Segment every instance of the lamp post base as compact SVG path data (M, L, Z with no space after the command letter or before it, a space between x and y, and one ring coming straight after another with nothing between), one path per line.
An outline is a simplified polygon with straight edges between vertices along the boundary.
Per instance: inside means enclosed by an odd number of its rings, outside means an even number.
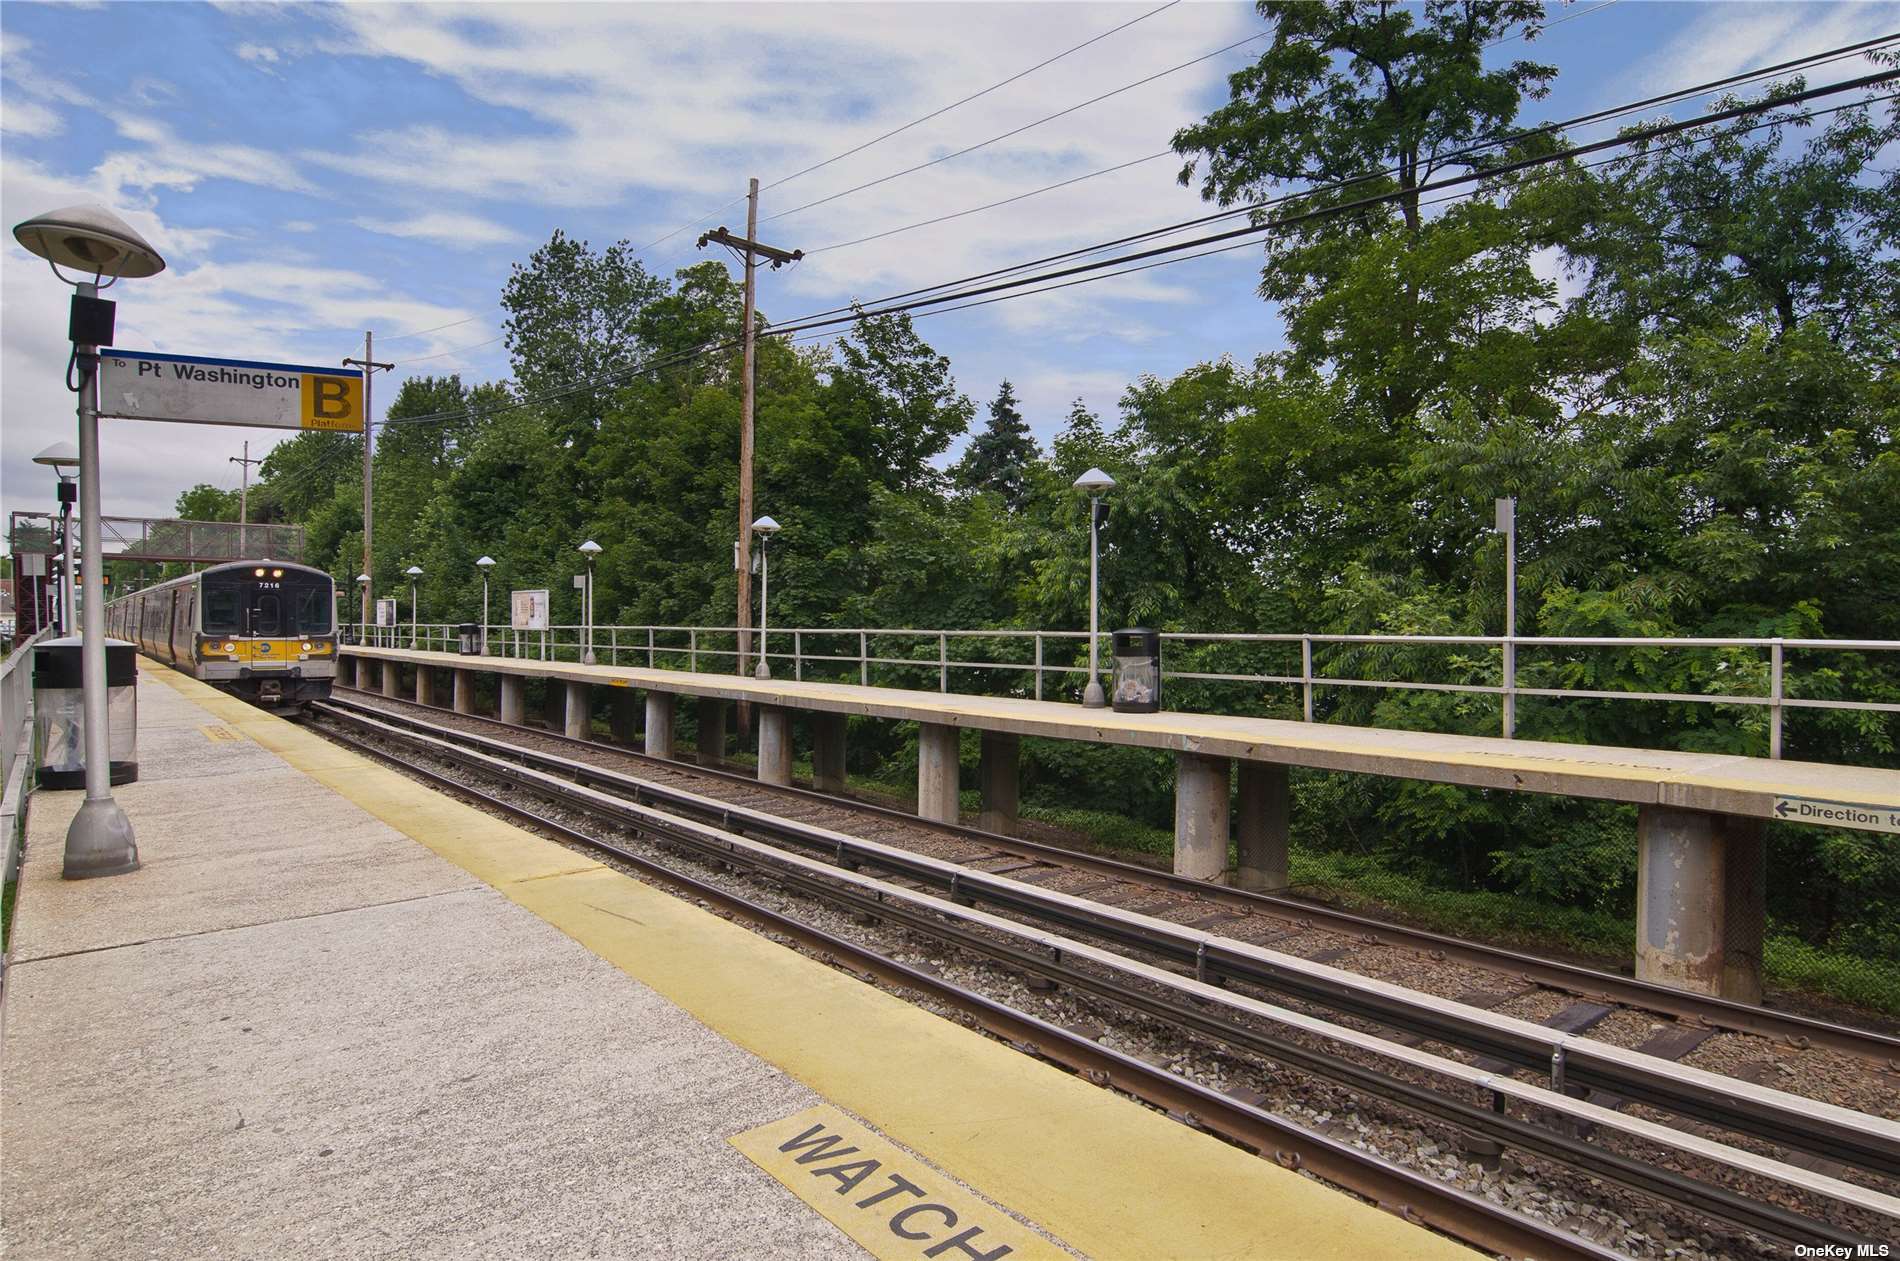
M1095 708L1103 708L1107 706L1106 694L1099 680L1092 677L1085 690L1082 703L1084 707Z
M756 666L754 673L755 678L761 680L768 680L772 677L769 666L762 655Z
M132 823L115 799L87 799L81 806L66 835L62 876L68 880L110 876L134 871L140 866Z
M581 664L593 666L598 664L598 660L596 655L593 651L589 650L582 655Z

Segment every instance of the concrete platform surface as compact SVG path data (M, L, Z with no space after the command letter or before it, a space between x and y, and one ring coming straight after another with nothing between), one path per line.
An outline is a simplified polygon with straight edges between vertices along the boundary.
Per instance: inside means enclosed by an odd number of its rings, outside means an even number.
M853 714L1050 738L1158 748L1203 755L1414 779L1886 831L1900 830L1900 771L1794 761L1407 731L1173 711L1137 715L1023 698L971 696L841 683L751 679L734 675L606 666L350 645L340 652L360 659L540 677L735 700L821 712ZM1826 812L1804 815L1802 802Z
M1015 1261L1076 1253L1108 1259L1469 1257L1445 1239L1090 1085L547 840L534 836L182 676L141 663L142 779L120 795L139 832L144 868L131 875L71 884L57 878L62 836L80 794L38 794L0 1023L0 1252L9 1258L410 1257L847 1258L985 1255L1009 1237ZM818 1126L877 1159L829 1168L813 1163ZM931 1185L941 1201L867 1213L902 1182ZM845 1197L878 1163L892 1190Z

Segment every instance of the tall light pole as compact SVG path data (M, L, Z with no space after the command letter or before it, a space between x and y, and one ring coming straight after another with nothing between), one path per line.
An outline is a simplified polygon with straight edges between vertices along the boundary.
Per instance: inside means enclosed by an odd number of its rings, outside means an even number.
M1099 530L1102 496L1116 485L1113 478L1099 468L1091 467L1073 483L1074 488L1084 491L1090 497L1090 605L1088 681L1083 698L1083 706L1100 708L1106 705L1106 696L1099 677L1099 635L1098 622L1099 590Z
M761 577L760 590L759 649L755 677L762 680L771 678L767 643L768 627L769 565L767 542L781 527L770 515L762 515L750 524L752 532L759 537Z
M412 613L412 649L419 647L419 617L417 587L417 581L425 572L418 566L412 565L403 572L410 578Z
M491 557L485 554L475 562L482 574L483 597L482 604L482 620L480 642L482 656L488 656L489 593L489 572L497 562Z
M83 553L91 559L83 576L82 680L85 726L86 798L69 827L65 841L63 874L67 879L104 876L133 871L139 866L134 828L111 792L105 628L98 415L98 346L113 344L115 305L98 297L100 278L149 277L165 269L164 259L128 225L102 207L76 206L39 216L15 226L15 238L30 252L47 260L58 278L75 287L68 330L79 375L77 414ZM62 263L93 280L69 280L58 271Z
M71 529L72 504L77 498L76 478L80 463L78 451L71 443L54 443L34 457L34 462L54 469L58 477L58 498L61 508L62 565L58 594L59 619L62 635L75 634L73 588L73 551Z
M594 648L594 560L603 549L590 538L577 549L584 555L587 565L583 598L583 617L585 628L585 640L581 664L594 665L598 663Z

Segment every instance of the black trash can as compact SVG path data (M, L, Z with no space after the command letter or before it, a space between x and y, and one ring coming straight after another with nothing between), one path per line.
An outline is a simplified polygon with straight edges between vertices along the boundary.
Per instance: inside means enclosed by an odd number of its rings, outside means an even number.
M45 641L34 649L35 730L38 750L36 782L47 789L76 789L85 787L85 721L83 695L82 639L76 636ZM108 639L106 643L109 781L114 786L137 781L137 736L136 649L130 642Z
M480 627L473 623L461 623L457 627L458 651L460 655L481 655Z
M1113 631L1111 636L1113 658L1111 704L1114 711L1128 713L1155 713L1161 708L1161 645L1159 632L1144 627Z

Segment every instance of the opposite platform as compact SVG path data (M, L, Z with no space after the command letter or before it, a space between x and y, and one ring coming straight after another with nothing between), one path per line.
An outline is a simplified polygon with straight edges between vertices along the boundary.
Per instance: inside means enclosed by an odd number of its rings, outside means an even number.
M141 782L119 792L138 829L144 868L132 875L73 884L58 880L61 839L80 794L36 795L4 1010L4 1252L10 1257L270 1255L439 1256L811 1257L969 1255L1059 1256L1057 1244L954 1185L959 1180L1085 1255L1125 1258L1467 1256L1447 1241L1046 1066L546 840L533 836L174 673L149 666L141 676ZM834 1200L831 1184L771 1154L811 1124L862 1124L864 1149L914 1163L934 1195L896 1232L880 1214L835 1227L805 1204Z

